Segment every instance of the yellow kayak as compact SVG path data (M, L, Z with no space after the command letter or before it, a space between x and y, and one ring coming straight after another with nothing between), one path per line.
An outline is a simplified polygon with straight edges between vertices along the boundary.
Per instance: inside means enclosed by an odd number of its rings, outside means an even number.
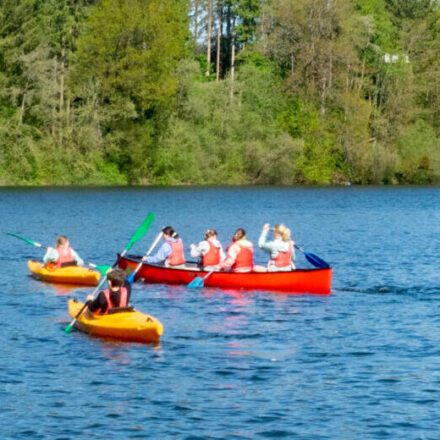
M154 317L140 312L132 308L126 308L115 313L111 313L104 315L96 315L85 310L73 325L79 330L94 336L131 342L158 343L163 332L163 325ZM72 299L68 301L69 314L74 319L78 313L85 304Z
M49 266L45 267L43 263L31 260L29 260L28 265L33 277L40 280L55 283L70 284L74 285L97 286L100 277L100 273L96 271L80 266L70 266L58 268Z

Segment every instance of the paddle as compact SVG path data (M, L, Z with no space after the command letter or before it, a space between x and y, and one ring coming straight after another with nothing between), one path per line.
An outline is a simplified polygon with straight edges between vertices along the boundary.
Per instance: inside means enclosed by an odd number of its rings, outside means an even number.
M316 255L312 253L307 252L302 248L295 244L294 246L299 250L304 253L305 256L308 261L314 266L318 268L329 268L330 266L328 263Z
M36 246L37 247L46 249L50 248L39 243L26 238L16 234L10 233L6 233L6 234L22 240L29 244ZM103 275L105 275L108 270L111 266L106 265L102 266L97 265L93 263L87 262L85 262L85 264L97 270L98 271Z
M209 276L215 271L213 270L211 270L208 274L203 277L197 277L192 280L187 286L189 288L200 288L204 287L204 283Z
M148 230L154 220L154 214L150 212L136 231L130 240L126 247L120 255L120 257L124 256L136 242L142 238ZM79 318L89 303L87 300L84 305L71 322L65 329L66 334L70 332L78 318ZM99 292L99 290L104 283L107 277L104 276L92 294L93 300ZM118 258L111 268L114 268L118 263L119 259Z
M161 232L160 232L151 246L148 250L147 252L133 272L127 277L127 281L131 283L133 282L136 274L141 267L143 263L145 257L149 256L158 243L162 237L163 233Z

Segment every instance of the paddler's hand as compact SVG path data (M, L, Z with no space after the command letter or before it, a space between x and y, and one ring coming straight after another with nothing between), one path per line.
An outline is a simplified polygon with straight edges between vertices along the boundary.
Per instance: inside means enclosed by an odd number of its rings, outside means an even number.
M90 302L93 301L93 296L92 295L88 295L86 299L86 302Z
M268 231L270 229L270 225L267 223L263 225L263 231Z

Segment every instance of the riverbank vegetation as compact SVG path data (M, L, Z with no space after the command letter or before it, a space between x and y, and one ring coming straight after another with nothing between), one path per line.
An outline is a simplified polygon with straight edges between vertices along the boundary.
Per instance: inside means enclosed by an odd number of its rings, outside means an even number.
M178 0L4 0L0 6L0 184L224 184L373 183L430 183L440 181L440 5L432 0Z

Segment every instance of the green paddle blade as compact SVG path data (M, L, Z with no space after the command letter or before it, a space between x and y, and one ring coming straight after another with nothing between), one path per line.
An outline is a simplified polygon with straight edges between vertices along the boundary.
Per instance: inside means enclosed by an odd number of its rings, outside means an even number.
M65 333L70 333L73 327L73 323L72 322L65 328L64 332L65 330Z
M112 268L112 266L108 265L104 265L102 266L95 266L96 270L100 272L102 276L105 276L107 274L108 270Z
M155 217L154 213L150 212L136 231L124 251L128 251L133 245L135 243L142 238L150 227L153 222Z

